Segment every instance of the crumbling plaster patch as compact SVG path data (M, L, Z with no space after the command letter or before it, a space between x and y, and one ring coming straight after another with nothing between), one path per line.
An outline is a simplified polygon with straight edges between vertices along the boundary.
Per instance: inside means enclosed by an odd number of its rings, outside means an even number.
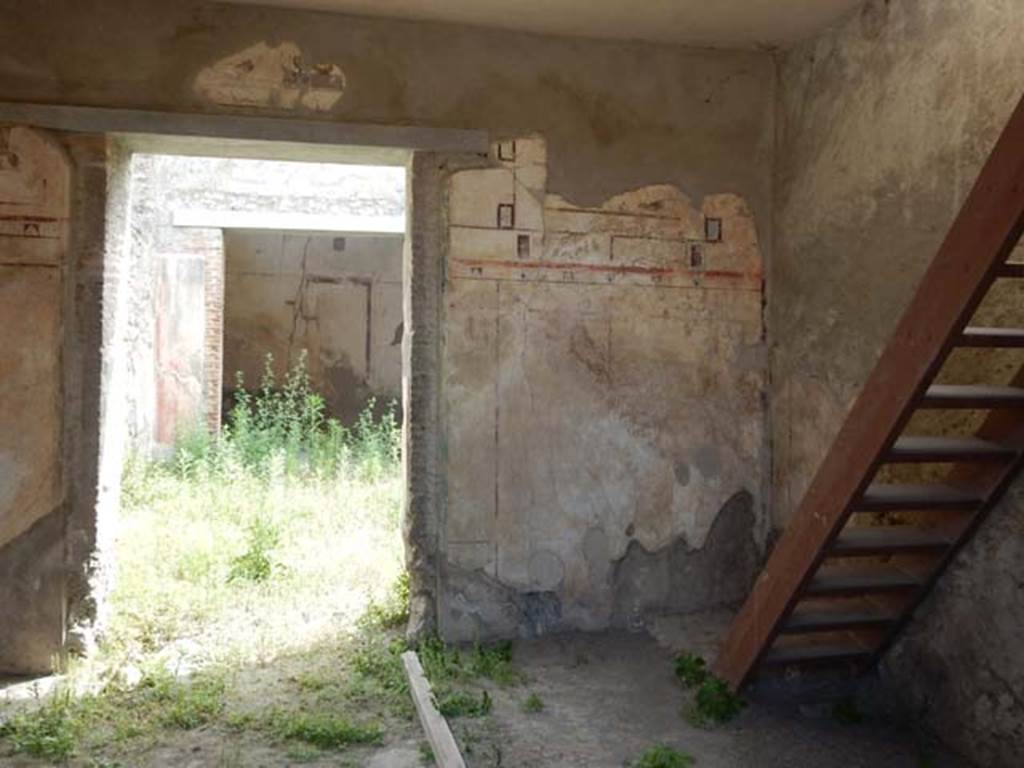
M569 627L595 629L622 622L623 610L611 573L633 546L652 553L678 544L688 551L703 549L720 512L737 493L747 492L751 511L745 529L725 546L757 549L766 531L762 505L765 364L762 318L762 261L753 219L743 200L735 195L708 195L699 207L673 186L652 186L617 196L598 207L579 207L546 191L546 147L540 138L500 142L494 148L494 167L455 173L449 185L449 247L444 298L443 401L447 439L447 504L442 543L450 573L462 574L441 623L451 638L508 633L508 624L470 611L464 575L475 572L519 597L503 603L528 632ZM739 568L729 577L740 587L704 590L713 568L691 568L695 608L738 599L749 585L752 568ZM667 581L645 596L644 609L671 608ZM708 241L707 220L722 223L722 241Z
M229 106L271 108L291 110L299 108L316 112L330 111L342 98L346 84L344 72L334 63L306 64L301 50L297 44L289 41L273 46L260 42L229 56L203 69L196 78L194 87L197 95L215 104Z

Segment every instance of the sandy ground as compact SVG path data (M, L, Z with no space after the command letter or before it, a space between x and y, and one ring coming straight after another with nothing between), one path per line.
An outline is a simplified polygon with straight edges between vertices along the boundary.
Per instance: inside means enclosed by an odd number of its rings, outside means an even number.
M573 634L516 643L514 660L527 677L526 685L509 688L493 688L494 716L482 721L458 720L452 724L457 737L467 748L466 760L471 767L544 768L583 766L590 768L622 768L654 744L666 744L695 757L695 768L951 768L969 765L907 731L895 727L865 711L862 724L843 724L836 720L830 707L812 707L750 701L737 720L708 729L691 726L681 714L692 696L673 678L673 646L701 652L718 634L713 617L710 621L654 625L652 634L605 633L585 635ZM531 692L540 696L546 706L541 713L526 714L522 704Z

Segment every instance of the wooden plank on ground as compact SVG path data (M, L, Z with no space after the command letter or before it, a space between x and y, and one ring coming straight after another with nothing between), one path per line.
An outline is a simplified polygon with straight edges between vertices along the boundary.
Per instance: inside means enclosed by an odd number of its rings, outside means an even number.
M409 650L401 655L412 697L422 726L432 749L436 765L440 768L465 768L465 764L447 722L436 707L430 686L424 674L416 652Z

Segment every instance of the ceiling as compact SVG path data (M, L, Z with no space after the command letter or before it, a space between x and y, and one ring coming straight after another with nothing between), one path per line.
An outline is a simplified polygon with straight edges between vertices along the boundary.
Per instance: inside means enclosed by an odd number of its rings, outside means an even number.
M230 2L333 11L357 15L442 21L513 30L603 38L634 39L704 46L744 48L786 45L811 35L838 20L865 0L226 0Z

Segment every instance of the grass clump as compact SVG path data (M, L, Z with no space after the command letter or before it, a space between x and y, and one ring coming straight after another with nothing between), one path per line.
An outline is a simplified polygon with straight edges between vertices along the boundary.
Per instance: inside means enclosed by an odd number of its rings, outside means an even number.
M402 573L400 435L394 405L382 408L372 401L349 428L327 416L323 399L312 390L303 356L282 379L275 377L273 359L268 357L262 383L252 392L239 383L233 407L219 436L198 428L181 436L168 460L130 459L124 471L115 587L106 644L113 654L136 663L186 638L190 656L182 660L191 668L215 664L258 663L347 633L370 604L375 625L398 626L407 615L408 585L399 579L397 589L387 589ZM310 616L309 605L317 605L316 616Z
M144 678L136 692L141 704L151 706L156 715L156 720L165 727L191 730L207 724L218 718L224 710L226 685L223 676L209 674L200 676L189 682L179 681L164 670Z
M491 713L493 706L493 702L487 690L483 691L479 698L468 692L459 690L446 690L435 695L435 702L440 713L445 717L482 717Z
M528 714L534 714L544 711L545 705L541 697L535 693L530 693L523 704L523 711Z
M686 712L687 719L693 724L701 727L726 722L737 716L745 705L742 699L731 691L725 682L710 673L703 658L691 653L685 652L678 655L675 661L675 674L685 687L696 690L693 703Z
M354 724L342 717L327 713L309 714L305 713L277 714L274 723L274 731L282 739L303 742L321 749L339 749L351 745L369 745L380 744L383 739L383 730L377 725L362 726Z
M739 714L744 706L743 700L738 696L730 691L727 685L722 681L710 676L697 690L696 694L694 712L694 720L696 724L704 725L725 723L731 720Z
M76 716L70 695L65 693L56 695L38 710L18 714L0 726L0 737L8 740L14 752L25 754L55 762L65 760L75 753L82 726L80 719Z
M709 674L705 660L696 654L685 652L677 656L675 662L675 674L686 687L696 687L704 683Z
M658 745L648 749L630 764L630 768L689 768L695 764L695 758L665 745Z

